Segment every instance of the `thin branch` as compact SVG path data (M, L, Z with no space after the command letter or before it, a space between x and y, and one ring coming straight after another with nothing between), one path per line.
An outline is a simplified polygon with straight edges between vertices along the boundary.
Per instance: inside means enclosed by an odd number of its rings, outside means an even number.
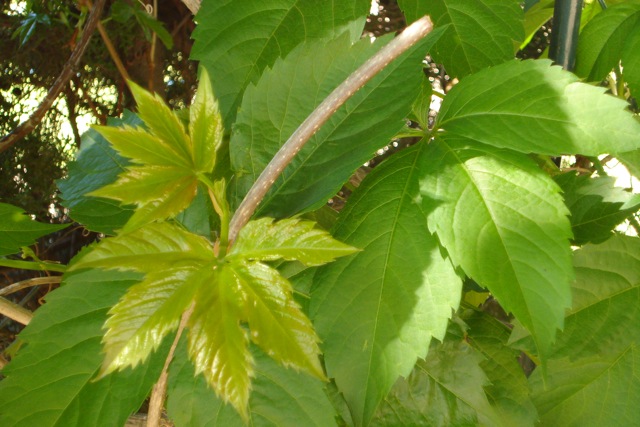
M62 280L62 276L47 276L45 277L39 277L28 279L14 283L1 289L0 290L0 296L3 296L11 294L23 289L35 286L54 284L59 284Z
M66 265L56 263L52 262L42 261L26 261L9 259L0 257L0 266L5 267L28 270L61 272L64 273L66 270Z
M18 141L34 130L37 125L41 122L45 114L51 107L53 103L70 79L79 63L87 47L91 37L99 21L106 0L97 0L88 18L80 41L65 64L62 71L49 90L47 94L38 107L27 120L19 125L10 133L0 139L0 153L12 147Z
M230 245L235 240L239 231L249 220L268 191L285 168L299 151L315 133L336 111L340 106L373 77L390 63L430 32L433 26L429 17L425 16L412 24L354 72L325 99L298 128L281 148L264 170L253 185L232 218L229 230L229 239Z
M131 79L110 38L105 28L100 21L97 24L97 28L100 35L117 69L121 76L127 84Z
M0 297L0 314L5 316L11 319L24 325L28 325L33 316L32 312L4 298Z
M150 399L147 422L147 427L159 427L162 416L162 411L166 394L167 386L169 365L173 359L177 345L190 317L194 310L194 303L183 313L176 335L166 359L163 369L159 378L153 388Z

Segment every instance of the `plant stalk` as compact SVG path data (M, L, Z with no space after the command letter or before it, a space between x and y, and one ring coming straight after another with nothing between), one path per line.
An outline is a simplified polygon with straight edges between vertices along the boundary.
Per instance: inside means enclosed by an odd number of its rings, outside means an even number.
M432 31L433 25L429 17L425 16L412 24L355 71L328 96L307 118L296 130L276 154L260 175L245 197L231 220L229 230L229 244L232 245L240 230L249 220L266 194L286 167L300 150L316 132L351 96L391 62Z

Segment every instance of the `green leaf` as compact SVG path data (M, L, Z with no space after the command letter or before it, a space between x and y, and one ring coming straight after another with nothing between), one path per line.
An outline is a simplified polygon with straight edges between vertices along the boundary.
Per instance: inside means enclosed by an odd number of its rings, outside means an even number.
M252 427L262 427L335 426L332 407L323 391L323 383L316 379L282 367L254 347L251 352L256 362L254 379L248 407ZM211 427L217 426L234 427L244 427L244 423L238 413L214 394L202 376L195 376L195 371L187 356L186 346L183 341L179 344L169 372L167 411L176 426Z
M640 179L640 149L633 151L619 154L615 157L623 163L623 164L634 177Z
M604 94L605 88L595 87L579 82L577 77L546 60L536 60L518 61L514 60L479 72L464 79L451 90L444 101L437 120L436 127L454 135L502 148L507 148L527 153L538 153L556 156L571 153L594 155L605 153L619 153L640 148L640 123L626 110L627 102Z
M253 372L253 359L248 351L249 336L240 324L243 314L243 302L233 272L224 267L219 273L202 272L209 275L208 285L199 289L194 310L189 320L188 353L195 366L195 375L203 373L207 382L224 401L232 404L246 422L248 418L247 408Z
M629 87L632 95L636 97L636 100L640 95L640 18L634 32L627 38L621 55L624 71L623 76Z
M357 249L338 241L325 231L315 228L315 222L296 219L286 219L274 222L272 218L262 218L250 222L241 230L237 239L228 255L228 259L237 259L265 261L271 261L280 259L300 261L306 265L321 265L333 261L337 257L349 255L357 251Z
M592 425L631 426L640 423L640 415L635 404L640 398L640 351L634 343L614 355L609 357L596 356L577 360L573 362L566 359L549 362L546 381L544 381L536 370L530 379L533 398L540 415L543 424L573 427Z
M522 368L518 362L519 352L506 346L510 332L507 326L488 314L474 310L466 310L463 314L463 319L469 327L467 340L485 358L479 364L489 379L491 385L485 386L485 391L489 400L505 426L534 426L538 418L536 409L530 397L527 379Z
M466 343L447 340L443 344L433 345L425 361L420 360L411 374L406 379L400 378L386 398L377 413L372 426L407 426L412 425L447 426L500 425L483 389L490 382L478 364L482 361L482 356Z
M94 380L102 361L101 347L102 327L107 315L107 311L129 287L139 279L138 274L95 271L64 276L64 286L47 295L47 303L37 310L32 322L19 336L27 345L20 349L12 361L2 372L6 377L0 383L0 426L61 426L124 425L128 417L137 410L148 395L161 370L169 348L165 345L143 366L108 376L98 381Z
M399 4L410 23L425 15L429 15L437 28L449 24L445 34L439 39L431 53L436 61L444 65L449 75L457 77L463 77L487 67L500 64L513 58L516 50L524 38L523 13L519 0L477 0L473 1L461 0L400 0Z
M258 210L259 215L279 218L318 208L337 192L354 171L373 156L376 150L386 145L404 125L404 119L409 113L423 77L421 62L427 50L443 31L435 31L388 66L348 100L317 132L295 157L266 196ZM347 33L337 38L301 45L284 59L277 61L271 70L265 72L256 86L249 87L245 94L231 140L231 162L237 173L236 192L242 198L278 150L295 130L325 97L358 67L389 41L389 36L372 43L366 38L352 45Z
M636 327L640 322L640 240L636 237L616 235L600 245L589 244L574 252L574 263L576 274L576 280L573 286L573 305L566 315L564 330L558 337L553 354L554 358L569 357L573 358L586 357L616 353L634 343L640 342L640 328ZM524 337L522 331L515 330L511 341L519 347L529 349L531 338Z
M569 172L553 178L562 189L565 202L571 213L570 217L574 237L573 242L578 246L589 242L600 243L612 236L612 230L632 213L640 208L640 195L631 193L615 186L616 178L607 176L593 178Z
M640 33L640 0L633 0L611 6L596 16L581 31L576 53L576 74L590 81L601 81L616 66L622 57L621 53L626 47L627 40L633 38L633 34ZM629 52L632 56L639 56L637 52ZM623 60L623 65L626 70L626 65Z
M145 31L145 35L150 39L150 35L147 30L150 30L156 34L165 47L170 51L173 47L173 37L167 30L161 22L148 13L136 7L134 10L134 14L139 23Z
M525 39L523 43L520 47L521 50L532 40L536 33L540 28L543 25L553 16L554 10L554 0L545 0L543 1L538 1L529 7L525 6L524 25L525 35Z
M426 356L431 337L442 339L453 308L458 307L462 285L448 260L443 259L436 240L427 229L426 216L419 203L419 186L420 170L430 159L425 156L425 145L419 145L396 154L373 170L351 196L338 221L334 234L337 238L365 250L320 269L315 276L310 311L316 329L321 338L328 375L334 378L349 406L356 425L367 425L378 405L399 377L409 375L417 359Z
M229 267L236 277L236 282L244 298L244 314L251 330L251 340L269 355L284 365L292 367L298 370L303 370L321 379L325 378L324 373L319 361L320 351L318 345L319 340L308 318L293 299L291 284L276 270L262 263L254 262L238 264L232 263Z
M189 132L193 146L193 152L194 162L197 170L202 171L212 171L216 163L216 150L222 145L224 130L217 100L215 99L210 78L206 69L202 67L200 73L198 89L193 103L190 108Z
M348 24L351 34L351 40L357 40L361 35L365 17L371 7L368 0L345 1L335 0L319 2L312 0L283 0L275 3L258 0L245 1L203 2L196 17L198 24L193 34L195 42L190 57L199 61L209 71L213 88L219 101L225 127L229 130L234 121L245 89L252 83L256 83L264 70L273 65L277 58L285 56L300 43L342 33Z
M90 230L110 235L116 234L114 230L123 227L132 214L133 208L129 206L124 206L114 200L93 197L86 194L113 182L129 163L127 159L120 156L100 134L91 128L82 137L82 144L75 161L69 163L67 177L57 183L60 190L64 206L70 209L70 216ZM123 119L109 119L108 124L112 126L127 124L132 125L137 125L141 123L137 116L129 111L125 111Z
M15 206L3 203L0 203L0 256L12 254L20 252L21 246L28 246L34 243L36 239L64 228L69 224L48 224L35 221L25 214L23 210Z
M485 146L470 147L466 142L437 139L425 154L429 159L421 185L424 206L429 210L429 229L436 233L455 265L460 266L469 277L490 290L507 312L512 312L533 335L540 355L547 355L557 329L562 328L565 310L570 304L570 283L573 278L569 240L571 233L566 209L555 183L526 156Z

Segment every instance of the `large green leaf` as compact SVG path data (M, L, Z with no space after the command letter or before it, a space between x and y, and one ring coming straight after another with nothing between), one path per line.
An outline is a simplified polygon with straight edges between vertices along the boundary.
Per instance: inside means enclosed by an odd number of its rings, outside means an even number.
M502 148L507 148L527 153L539 153L553 155L576 153L591 155L606 153L619 153L640 148L640 123L630 112L626 111L627 102L604 94L605 88L596 87L579 82L575 75L552 65L550 60L536 60L518 61L514 60L479 72L464 79L450 91L443 103L437 120L436 127L452 135L461 136L480 142Z
M469 277L492 292L507 312L512 312L533 334L540 355L547 355L557 329L562 328L565 310L570 304L570 283L573 277L569 239L571 235L567 209L554 182L533 163L527 156L485 146L471 147L464 141L438 139L428 147L428 161L421 187L424 205L431 211L429 217L429 228L436 233L455 265L461 267Z
M315 228L315 222L295 219L286 219L276 222L269 218L262 218L251 222L241 230L237 239L228 255L228 259L239 257L246 259L253 259L261 261L271 261L280 259L289 260L296 260L307 265L322 265L333 261L336 257L349 255L358 250L334 239L326 231Z
M634 151L622 153L617 155L616 158L621 161L631 174L636 178L640 179L640 149Z
M524 39L523 12L519 0L400 0L399 3L409 22L415 21L427 13L437 27L450 24L446 32L435 45L432 54L435 60L444 65L450 76L463 77L487 67L500 64L513 58L517 48Z
M487 396L505 426L534 426L538 418L536 410L530 397L528 382L523 370L518 361L519 352L506 346L510 333L509 328L494 317L486 313L473 310L466 310L463 314L463 319L469 327L467 339L475 349L479 351L484 357L480 364L491 384L484 388Z
M623 62L624 72L623 76L629 87L632 95L637 99L640 95L640 18L634 32L626 40L621 56Z
M454 426L500 425L483 389L489 385L489 381L479 365L483 357L464 341L447 340L442 344L433 345L425 361L420 360L411 374L406 379L400 378L381 406L372 425L389 427L402 426L416 426L420 425L445 427Z
M429 47L443 32L438 31L432 33L388 66L348 100L318 131L294 158L267 195L258 211L261 215L284 217L322 206L328 198L335 194L354 171L373 156L376 150L386 145L404 125L403 118L409 113L422 79L421 62ZM391 38L386 36L372 44L367 38L352 45L349 35L344 34L338 38L305 44L296 49L283 60L277 61L271 70L264 73L256 86L252 86L246 91L231 140L231 161L237 174L236 191L239 199L244 195L280 147L313 110L336 87Z
M101 198L85 195L87 193L114 182L119 174L124 171L129 162L114 150L104 137L91 128L82 137L82 144L75 161L69 163L67 177L57 182L63 200L62 204L70 210L70 216L88 229L94 231L112 235L127 222L133 212L133 206L123 206L115 200ZM140 118L126 110L123 119L109 119L108 124L112 126L123 125L137 125L141 123Z
M38 310L32 322L19 336L26 344L2 372L7 377L0 382L0 426L61 426L123 425L128 417L140 407L160 373L168 350L167 346L152 356L150 362L143 366L110 375L98 381L94 381L103 359L101 352L102 327L107 315L107 311L129 287L140 278L139 274L111 272L90 271L65 276L65 285L47 295L47 303Z
M352 40L358 40L371 2L367 0L344 1L334 0L319 2L315 0L280 0L276 2L266 2L262 0L249 0L239 1L226 0L213 2L203 2L196 18L198 25L193 34L195 42L190 56L198 61L210 72L214 91L220 103L225 126L228 130L235 119L244 91L251 83L255 83L266 68L272 66L277 58L286 56L299 43L339 34L349 24Z
M554 178L563 191L563 196L571 214L570 218L574 235L573 242L579 246L588 242L599 243L612 236L612 230L632 213L640 208L640 195L627 192L620 188L615 186L615 178L606 176L593 178L584 175L580 176L570 172L558 176Z
M640 34L640 0L631 0L623 3L612 5L592 19L581 31L576 54L576 74L591 81L601 81L623 58L623 65L626 69L627 64L621 53L627 49L626 44L628 40L633 41L636 33ZM639 56L638 51L626 51L630 58Z
M427 229L426 216L419 203L419 188L420 168L432 160L425 156L425 145L420 145L395 155L373 171L350 198L334 230L335 237L362 248L361 252L320 269L315 277L310 310L315 327L323 341L322 345L328 375L334 378L349 406L356 425L367 425L378 405L399 377L410 373L417 359L425 357L432 337L443 339L449 317L459 303L462 284L447 259L443 259L436 240Z
M262 427L335 426L334 412L323 390L323 383L316 379L282 367L254 347L251 353L256 362L254 379L248 408L251 426ZM231 427L242 427L246 425L234 409L217 398L202 376L196 376L193 366L189 360L184 342L180 342L170 368L168 389L167 412L177 426L210 427L218 426Z
M640 343L640 301L640 238L617 235L598 245L589 244L574 253L574 263L576 274L576 280L573 286L573 306L566 315L564 331L559 335L553 350L553 358L568 357L577 358L616 353L632 344ZM522 336L523 331L515 330L512 340L517 346L527 349L531 347L530 338Z
M537 370L530 378L532 395L543 425L578 427L590 425L625 426L640 425L640 413L635 402L640 401L640 350L636 344L632 344L610 357L596 356L576 360L572 362L567 359L553 360L549 362L545 382Z
M22 209L5 203L0 203L0 256L12 254L19 252L21 247L30 245L34 243L36 239L66 227L69 224L48 224L35 221L26 215Z
M152 221L172 217L187 208L196 195L199 181L202 175L211 173L216 162L215 157L216 149L222 142L221 118L205 70L203 76L206 82L199 87L192 116L193 121L189 127L196 135L188 136L182 122L175 112L171 111L161 98L146 91L132 83L130 85L138 106L139 115L147 129L126 127L121 128L107 127L96 127L97 131L108 140L121 155L131 159L134 165L125 167L124 171L115 182L91 192L90 195L112 198L127 203L136 204L138 208L123 230L130 231Z

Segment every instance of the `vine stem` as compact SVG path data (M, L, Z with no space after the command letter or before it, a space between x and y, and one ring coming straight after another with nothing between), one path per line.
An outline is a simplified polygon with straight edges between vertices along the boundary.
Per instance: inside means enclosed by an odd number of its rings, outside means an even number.
M296 130L279 150L260 175L249 191L236 211L230 223L229 230L229 244L231 245L236 238L240 230L249 220L266 194L286 167L300 150L316 132L351 96L391 62L429 33L434 28L429 16L424 16L407 27L404 31L385 46L355 71L328 96L307 118Z

